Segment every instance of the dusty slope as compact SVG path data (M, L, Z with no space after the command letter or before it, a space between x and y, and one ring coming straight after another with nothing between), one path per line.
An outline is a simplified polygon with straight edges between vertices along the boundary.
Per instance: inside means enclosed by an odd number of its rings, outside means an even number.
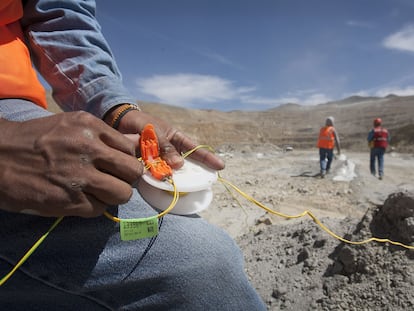
M310 176L318 173L319 169L317 149L303 150L295 150L291 152L284 152L276 146L266 144L257 146L247 145L236 145L223 147L220 154L226 162L226 167L220 175L235 184L244 191L265 205L284 213L291 214L298 214L305 210L313 211L322 217L327 216L343 217L352 216L359 218L365 213L368 207L383 203L389 194L400 191L413 190L412 174L414 170L413 156L408 154L387 153L385 159L385 179L381 181L375 178L369 173L368 150L364 153L348 152L344 149L342 155L333 162L332 173L325 179L306 177L292 177L307 172ZM223 220L228 231L235 237L245 232L249 229L243 226L247 217L248 225L254 224L255 219L265 215L265 211L245 201L243 203L246 214L222 185L218 183L214 185L215 200L211 206L203 215L207 217L211 214L224 214L216 220ZM287 222L279 217L266 215L274 222Z
M366 136L372 125L373 119L379 116L383 118L384 124L391 132L394 140L393 145L400 152L414 152L412 135L414 128L414 96L405 97L389 96L385 98L370 98L354 97L341 101L313 106L304 106L289 104L265 111L238 111L224 112L209 110L192 110L169 106L150 103L141 103L143 109L172 121L178 127L187 133L200 143L205 143L217 147L224 144L239 143L269 143L280 146L290 145L296 148L310 148L314 146L319 129L327 116L334 116L336 120L336 127L340 135L344 147L350 150L364 150L366 145Z
M292 220L287 220L267 213L238 196L243 206L244 212L221 184L215 184L215 199L210 208L200 214L212 222L224 228L235 237L245 254L247 272L271 310L403 310L413 307L414 294L410 287L414 284L413 254L401 248L390 247L375 243L363 246L346 246L320 229L309 217ZM308 171L310 176L318 172L317 149L285 152L272 145L253 146L249 145L237 146L224 146L221 154L228 165L221 175L267 206L292 216L308 209L333 231L341 236L345 234L352 240L366 239L372 235L371 221L378 205L382 205L389 195L398 192L406 193L414 190L412 179L414 168L414 155L391 153L386 154L386 178L381 181L370 175L368 168L368 153L357 153L344 151L344 156L335 160L332 174L325 179L309 177L292 177ZM341 267L347 267L347 272L342 271Z

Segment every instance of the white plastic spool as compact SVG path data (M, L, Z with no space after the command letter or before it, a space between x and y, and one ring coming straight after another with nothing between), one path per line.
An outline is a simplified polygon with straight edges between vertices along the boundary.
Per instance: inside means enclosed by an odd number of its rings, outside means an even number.
M184 164L179 170L175 170L172 177L180 196L175 206L169 213L181 215L186 215L198 213L209 207L213 197L212 186L217 180L217 172L189 159L185 159ZM174 188L168 181L160 181L152 177L151 173L148 170L142 177L138 184L138 190L146 202L156 209L163 211L169 207L173 199L173 194Z

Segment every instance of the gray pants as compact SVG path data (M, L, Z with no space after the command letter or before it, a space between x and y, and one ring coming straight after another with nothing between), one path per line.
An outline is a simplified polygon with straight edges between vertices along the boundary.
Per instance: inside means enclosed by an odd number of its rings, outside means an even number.
M227 234L197 216L184 217L169 214L163 217L158 237L125 242L120 240L119 225L103 216L98 218L86 219L75 217L65 217L62 221L25 263L0 289L0 310L209 310L265 310L265 306L246 278L243 268L243 258L239 249ZM41 235L46 232L55 219L11 213L0 211L0 278L8 273L21 257ZM155 211L143 201L136 190L127 204L109 210L120 218L138 218L156 215Z

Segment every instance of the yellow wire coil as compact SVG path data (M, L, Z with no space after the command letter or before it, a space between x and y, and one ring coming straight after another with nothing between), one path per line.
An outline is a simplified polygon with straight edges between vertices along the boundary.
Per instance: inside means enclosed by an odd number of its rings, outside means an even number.
M26 253L18 262L8 274L3 277L0 281L0 286L2 286L23 264L32 254L38 247L46 238L53 229L62 221L63 217L58 217L55 221L45 234L40 237L37 241Z
M157 215L158 218L160 218L169 213L175 206L178 201L180 194L177 190L176 185L171 177L166 181L170 182L173 187L173 192L171 192L173 196L172 202L170 203L169 207L162 212ZM104 214L109 219L119 223L121 220L121 219L110 214L109 212L105 211Z
M297 215L289 215L278 212L271 209L267 207L242 191L232 183L219 176L219 181L231 187L232 188L246 199L251 202L270 213L284 218L291 219L299 218L303 217L307 215L322 229L330 235L335 238L343 242L348 244L359 245L368 243L374 241L382 243L388 243L400 246L409 249L414 249L414 246L403 244L403 243L382 238L372 237L368 239L360 241L351 241L343 238L339 236L333 232L328 228L320 221L316 217L313 213L307 210Z

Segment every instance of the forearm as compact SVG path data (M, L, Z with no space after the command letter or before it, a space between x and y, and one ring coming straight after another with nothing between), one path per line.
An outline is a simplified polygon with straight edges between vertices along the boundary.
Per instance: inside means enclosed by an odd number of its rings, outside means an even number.
M369 142L371 142L373 140L374 136L374 134L372 130L368 133L367 140Z
M135 101L129 94L122 84L122 79L110 49L102 34L100 26L95 17L95 1L83 1L29 0L25 6L22 24L25 33L32 53L35 66L52 88L54 99L64 111L85 110L100 118L114 106L123 103L134 103Z
M341 150L340 144L340 140L338 135L336 131L334 133L335 145L337 149L337 152L340 153L340 148Z

